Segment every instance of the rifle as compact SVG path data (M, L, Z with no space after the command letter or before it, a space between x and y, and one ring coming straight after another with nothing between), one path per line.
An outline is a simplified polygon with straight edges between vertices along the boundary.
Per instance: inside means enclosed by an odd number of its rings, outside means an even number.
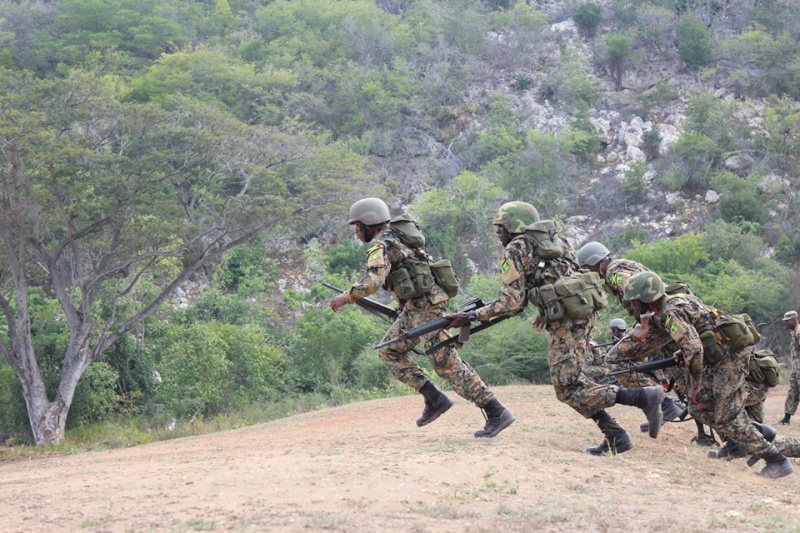
M354 301L354 303L363 309L387 322L392 323L398 317L400 313L394 309L369 298L363 298ZM343 290L326 282L321 282L322 285L339 293L343 293ZM412 348L413 352L419 355L424 355L424 353L416 348Z
M442 317L411 329L405 332L397 338L387 340L378 344L373 348L378 349L393 343L400 342L418 337L437 330L448 328L452 320L448 318ZM425 355L429 355L444 347L453 344L457 342L462 344L467 341L472 333L483 330L508 317L506 316L498 318L486 323L481 324L472 328L467 324L461 327L458 335L450 337L425 351ZM465 303L459 310L461 312L468 312L476 310L487 305L493 304L496 300L485 303L479 298L475 298Z
M369 312L386 320L393 322L399 315L398 311L379 302L368 298L363 298L354 301L355 304ZM326 282L321 282L322 285L339 293L343 293L343 290Z
M615 339L615 340L600 344L596 344L591 346L591 350L594 351L597 349L604 348L609 346L613 346L617 344L618 340Z
M636 372L645 372L673 367L678 365L677 361L671 357L661 359L644 363L634 364L629 367L629 368L608 373L600 378L603 381L609 381L617 375Z

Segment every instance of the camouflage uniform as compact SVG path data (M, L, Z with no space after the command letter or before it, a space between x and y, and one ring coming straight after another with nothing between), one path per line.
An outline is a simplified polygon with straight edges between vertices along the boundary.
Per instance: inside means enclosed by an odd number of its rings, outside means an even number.
M681 348L688 373L687 381L699 389L696 401L689 406L690 413L700 422L712 426L721 434L734 441L750 455L762 456L771 446L750 422L750 418L745 411L745 399L746 393L745 378L749 364L750 348L734 352L725 342L721 344L723 356L717 363L703 364L703 346L699 333L714 328L715 318L710 310L695 296L683 294L667 297L655 321L665 337L670 336ZM699 383L693 381L699 377Z
M594 316L581 320L565 319L547 324L546 328L550 335L549 344L549 354L550 374L557 398L587 418L599 411L616 403L615 399L619 386L608 384L601 385L591 381L582 371L583 364L591 358L588 341L595 320ZM566 241L561 241L568 251L559 259L537 261L534 256L533 247L526 237L520 235L513 238L505 248L500 270L504 284L500 298L491 305L477 310L475 315L481 322L494 317L514 314L523 308L526 302L527 290L554 282L559 278L573 274L578 269L571 248Z
M745 383L746 390L745 405L745 409L749 417L753 420L760 423L764 423L764 404L770 388L765 384L760 384L746 378Z
M791 332L791 362L790 387L785 404L784 413L791 415L796 413L800 399L800 324L797 324Z
M356 283L345 293L345 301L349 303L377 292L381 287L391 290L387 283L387 278L392 271L403 267L415 257L430 261L430 257L419 249L415 250L403 245L388 226L373 238L366 253L367 264ZM461 396L480 407L484 406L492 400L494 396L474 370L460 358L456 350L450 345L428 356L434 371L448 382L451 388ZM447 330L439 330L414 339L395 343L381 349L379 355L397 380L419 391L431 379L408 354L414 346L423 341L426 349L449 338ZM401 302L401 313L391 326L383 340L399 337L405 331L446 315L449 298L442 288L434 284L429 293L418 298Z

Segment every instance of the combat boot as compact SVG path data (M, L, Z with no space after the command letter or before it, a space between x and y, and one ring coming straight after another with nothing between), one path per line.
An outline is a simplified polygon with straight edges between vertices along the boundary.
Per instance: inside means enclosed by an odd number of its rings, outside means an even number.
M789 460L779 451L775 445L772 445L760 458L765 460L767 464L757 475L771 479L775 479L787 476L793 473L793 468Z
M663 421L661 407L664 397L664 392L662 387L658 386L652 386L639 389L632 389L620 388L617 393L615 402L623 405L636 406L643 410L647 418L648 424L648 433L651 438L656 438Z
M779 425L790 425L791 414L786 413L781 421L778 422Z
M770 426L753 421L751 423L762 435L766 440L770 443L774 441L777 435L777 431ZM747 465L751 467L755 465L762 457L756 456L749 456L747 460Z
M726 439L723 445L717 450L710 450L708 453L708 457L713 458L731 460L738 458L742 458L748 455L733 441L729 439Z
M616 422L604 409L592 416L593 418L604 435L604 440L599 445L587 448L586 452L596 456L607 454L615 455L629 450L634 447L633 441L628 433L616 423Z
M515 421L515 416L494 397L482 408L485 413L486 423L483 429L475 432L474 436L480 438L492 438L509 426Z
M432 381L427 381L423 387L418 391L425 397L425 406L422 415L416 421L417 426L421 427L431 423L452 407L453 403L448 396L443 393L434 385Z
M685 404L679 400L668 397L665 397L661 405L663 422L669 422L678 419L682 420L688 415L688 410ZM641 432L645 433L649 432L649 422L642 422L639 427Z

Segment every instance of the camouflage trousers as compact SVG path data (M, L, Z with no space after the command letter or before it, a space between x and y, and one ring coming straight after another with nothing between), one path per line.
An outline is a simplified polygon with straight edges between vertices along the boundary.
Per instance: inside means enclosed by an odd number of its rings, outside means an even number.
M745 378L749 362L749 351L735 351L727 350L724 357L716 364L704 366L702 373L702 380L696 403L689 404L689 412L698 422L711 426L721 435L734 441L749 455L761 456L771 446L751 423L750 418L745 410L746 387Z
M769 389L765 384L759 384L746 379L745 384L746 389L745 410L750 418L755 421L760 423L764 423L764 405Z
M800 437L777 436L773 442L777 449L786 457L800 457Z
M452 345L439 350L428 357L434 371L448 382L449 387L462 397L480 407L484 406L495 397L472 367L462 360ZM408 341L395 343L379 350L379 356L397 380L417 390L421 389L430 378L420 366L408 355L416 345L422 344L426 350L435 344L448 338L447 330L439 330ZM385 336L384 340L398 337L405 331L441 317L447 312L447 303L431 304L423 297L407 303L399 316L393 323Z
M571 407L587 419L601 410L615 405L618 386L607 384L598 384L590 380L582 370L583 362L588 360L589 336L595 320L594 314L591 318L580 320L565 320L546 324L549 335L549 360L551 381L558 399Z
M784 408L784 413L792 415L796 413L800 399L800 361L793 357L792 366L792 370L790 376L789 383L790 385Z

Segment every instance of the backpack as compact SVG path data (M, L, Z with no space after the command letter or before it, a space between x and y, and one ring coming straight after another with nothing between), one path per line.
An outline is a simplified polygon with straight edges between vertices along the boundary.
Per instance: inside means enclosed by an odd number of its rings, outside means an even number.
M427 293L431 289L432 281L439 285L450 298L458 293L459 285L450 261L442 260L431 263L428 256L421 249L425 242L425 238L420 226L410 215L404 214L393 218L389 222L391 230L403 244L414 250L421 250L415 255L419 256L410 261L407 269L401 269L394 274L399 279L393 279L391 285L396 288L395 293L402 299L415 298Z
M780 380L780 367L772 351L768 349L754 351L750 359L749 370L749 378L753 381L759 384L763 384L770 388L779 384Z
M418 223L409 215L404 214L393 218L389 222L390 227L393 232L403 244L413 249L422 248L425 244L425 238Z
M560 238L557 234L557 229L553 220L541 220L531 224L526 227L524 234L533 247L535 257L542 259L555 259L564 255L564 248Z

